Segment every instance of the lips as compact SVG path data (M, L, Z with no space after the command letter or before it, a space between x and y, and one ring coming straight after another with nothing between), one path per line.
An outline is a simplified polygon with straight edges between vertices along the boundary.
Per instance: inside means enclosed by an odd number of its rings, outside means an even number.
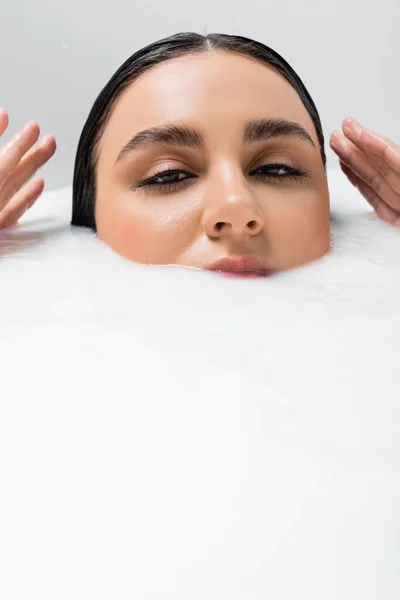
M258 257L250 255L244 256L234 256L226 257L215 262L206 267L207 270L215 271L221 274L229 276L255 277L260 276L267 276L274 272L274 270L266 264L263 260Z

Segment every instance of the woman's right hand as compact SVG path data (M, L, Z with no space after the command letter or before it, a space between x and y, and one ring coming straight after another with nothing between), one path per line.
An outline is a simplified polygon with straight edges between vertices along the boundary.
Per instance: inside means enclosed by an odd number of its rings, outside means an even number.
M40 129L36 122L29 122L6 144L0 148L0 230L15 225L20 217L31 207L40 196L44 187L44 182L42 178L38 177L31 179L38 169L44 165L53 155L56 149L56 143L53 136L46 136L39 141ZM0 138L8 128L8 115L4 109L0 109Z

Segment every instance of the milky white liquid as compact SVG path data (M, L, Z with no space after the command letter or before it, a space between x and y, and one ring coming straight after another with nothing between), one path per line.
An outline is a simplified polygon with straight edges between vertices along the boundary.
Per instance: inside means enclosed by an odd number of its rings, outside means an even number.
M267 278L237 279L191 269L140 266L118 257L89 231L69 228L70 190L49 193L25 216L25 227L0 233L0 534L0 598L78 599L107 598L150 600L319 600L398 599L400 595L400 361L400 232L373 217L365 201L335 173L331 175L334 250L326 257L305 267Z

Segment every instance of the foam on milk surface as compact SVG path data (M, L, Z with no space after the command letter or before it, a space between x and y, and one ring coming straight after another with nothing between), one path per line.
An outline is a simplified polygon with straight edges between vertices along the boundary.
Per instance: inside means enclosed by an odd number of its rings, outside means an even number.
M1 528L0 554L5 574L0 585L1 598L98 598L258 600L262 599L398 599L400 591L399 546L400 395L398 379L400 318L400 232L367 213L369 206L333 173L333 252L313 264L268 278L246 280L226 279L211 273L173 267L147 267L122 260L87 231L69 228L70 190L48 193L26 217L24 228L0 233L0 359L3 366L0 424Z

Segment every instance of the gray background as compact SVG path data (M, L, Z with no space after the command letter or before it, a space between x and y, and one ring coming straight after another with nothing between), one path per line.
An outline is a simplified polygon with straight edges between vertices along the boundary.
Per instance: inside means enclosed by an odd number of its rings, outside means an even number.
M58 144L57 154L43 171L48 189L70 185L76 144L85 119L96 96L111 75L128 56L141 47L162 37L181 31L236 33L260 40L281 53L292 65L306 84L318 107L327 137L333 129L340 127L341 120L348 115L354 116L364 124L400 142L400 120L397 115L400 98L400 37L399 33L400 7L398 0L383 0L370 5L361 0L334 0L328 3L320 0L252 0L235 4L227 0L205 0L194 5L180 0L167 0L150 3L145 0L117 0L102 2L98 0L69 0L65 2L54 0L1 0L0 69L0 104L10 112L10 127L5 140L30 118L38 121L44 133L55 134ZM333 166L338 163L329 149L328 165Z

